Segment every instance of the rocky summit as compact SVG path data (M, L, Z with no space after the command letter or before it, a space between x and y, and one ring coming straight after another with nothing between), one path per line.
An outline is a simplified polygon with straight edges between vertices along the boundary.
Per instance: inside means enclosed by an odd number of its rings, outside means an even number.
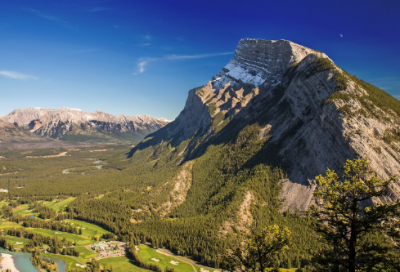
M227 158L240 152L255 142L260 145L256 152L247 154L245 161L236 164L237 170L251 169L260 164L281 168L284 172L281 182L283 187L280 196L283 201L282 210L306 210L313 201L313 192L316 187L315 176L324 173L328 168L340 171L345 161L357 157L367 157L371 162L371 167L376 170L379 177L386 179L392 175L400 176L400 102L382 90L361 80L341 69L324 53L284 40L241 39L238 45L233 59L207 83L190 91L184 108L175 121L149 136L132 151L132 157L139 156L143 150L157 148L157 154L170 153L172 148L181 151L173 156L179 157L178 164L184 166L190 161L192 166L196 168L196 162L214 146L225 146L229 143L243 143L240 148L222 152L221 158ZM392 201L400 199L400 188L398 184L393 187L386 199L380 199L375 201ZM256 127L258 140L250 143L250 138L240 138L249 126ZM224 190L224 184L213 191L206 203ZM196 175L191 182L193 187L196 183ZM170 147L161 151L161 146ZM227 170L220 169L221 174Z
M90 140L97 141L110 141L114 140L137 141L141 139L146 135L159 129L169 123L164 119L159 119L146 115L142 115L130 117L122 115L115 116L102 111L98 110L93 113L89 113L78 109L69 108L53 109L45 109L37 107L22 109L18 109L13 111L5 116L0 117L2 120L29 131L34 134L51 138L78 141L86 141Z

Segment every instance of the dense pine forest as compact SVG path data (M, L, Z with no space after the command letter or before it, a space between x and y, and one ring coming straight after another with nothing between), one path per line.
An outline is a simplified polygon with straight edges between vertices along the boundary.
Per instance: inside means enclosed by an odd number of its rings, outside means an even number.
M47 252L57 254L79 257L80 252L75 250L73 242L39 234L25 229L42 229L82 235L82 230L64 220L77 219L97 225L111 232L92 238L95 242L100 239L124 241L129 247L129 255L135 264L146 269L161 271L159 266L145 263L138 257L134 246L144 244L150 245L155 249L164 248L182 256L187 256L200 263L214 268L226 268L230 266L225 254L268 226L276 225L291 230L291 243L287 250L278 252L271 262L274 267L303 269L300 271L311 271L316 257L330 248L315 228L318 218L310 212L291 211L281 212L282 201L279 197L286 174L278 165L273 166L251 160L269 139L268 135L260 136L261 124L257 122L244 127L235 137L221 143L210 142L203 155L195 159L194 163L181 163L181 155L187 142L175 147L170 142L144 149L136 147L130 153L121 147L110 150L95 158L90 149L70 151L71 157L46 159L8 159L1 161L7 175L0 176L2 187L11 189L1 195L4 204L1 210L2 218L21 225L24 229L5 229L3 235L29 239L29 243L23 247L22 251L35 252L36 248L48 245ZM178 192L185 198L185 202L177 202L172 193L177 184L190 186L190 190ZM64 201L69 197L75 197L72 202L56 209L43 205L44 201ZM388 242L385 237L376 232L367 235L379 245ZM28 212L36 214L34 218L14 213L17 208L25 205ZM14 246L2 238L0 246L14 251ZM94 260L86 271L98 271L98 264ZM101 170L96 167L95 162L102 165ZM63 169L72 169L67 174ZM250 201L245 205L246 197ZM198 139L199 144L205 139Z
M51 159L52 167L40 173L33 172L33 176L40 174L36 179L28 180L28 173L23 172L8 177L2 176L2 184L7 185L8 179L14 184L20 184L26 187L10 190L10 195L18 204L29 203L40 218L60 220L76 218L99 225L117 235L119 240L134 243L150 243L156 247L164 247L178 254L190 256L196 260L213 267L221 267L224 251L236 244L242 237L261 230L265 225L276 224L289 227L293 233L294 244L290 251L278 256L279 267L299 267L308 264L313 254L322 248L311 228L312 220L309 215L301 213L280 213L280 180L285 178L285 173L278 167L272 167L262 164L252 167L247 166L248 159L258 152L268 137L259 139L260 125L254 124L246 127L237 137L227 144L211 145L202 157L198 158L192 169L193 176L198 182L193 183L184 203L172 210L164 218L160 214L160 207L168 198L168 189L162 185L174 177L175 173L184 167L177 164L179 159L176 155L184 150L184 145L174 148L167 144L151 149L135 151L140 154L127 159L129 153L110 151L108 155L100 157L104 162L102 170L90 169L94 164L86 156L94 154L75 151L71 152L71 157ZM236 213L247 191L251 193L255 203L251 205L252 223L244 222L242 228L231 228L225 235L221 235L221 226L228 221L237 222ZM68 196L78 197L66 208L66 212L57 216L47 209L34 201ZM39 219L30 219L22 222L26 226L54 229L61 228L55 223L40 224ZM39 168L41 163L39 158L39 166L28 160L17 162L25 167ZM62 170L69 167L81 170L77 173L62 174ZM17 161L4 161L6 168ZM76 233L76 229L68 227L67 231ZM74 163L87 165L78 168ZM24 220L14 216L13 221ZM142 209L142 212L133 212ZM247 232L246 227L252 230Z

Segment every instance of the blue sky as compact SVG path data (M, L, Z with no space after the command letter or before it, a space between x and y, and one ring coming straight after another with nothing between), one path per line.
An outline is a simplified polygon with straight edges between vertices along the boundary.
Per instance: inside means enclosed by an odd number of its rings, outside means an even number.
M0 117L17 108L38 107L49 108L72 107L92 112L98 109L117 115L124 114L129 116L143 114L174 119L183 108L189 90L205 83L231 60L236 46L241 38L286 39L324 52L340 67L364 80L380 87L400 99L400 15L400 1L219 1L180 1L56 0L16 0L0 2L0 88L1 98Z

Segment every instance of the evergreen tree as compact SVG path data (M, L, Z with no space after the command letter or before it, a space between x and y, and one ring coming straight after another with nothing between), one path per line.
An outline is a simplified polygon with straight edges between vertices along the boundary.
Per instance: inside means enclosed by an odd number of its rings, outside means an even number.
M312 207L313 215L317 218L315 229L326 243L326 250L314 257L314 262L321 265L319 270L332 271L369 271L373 269L380 270L389 265L386 260L387 255L390 251L390 247L383 235L387 228L387 224L396 214L400 206L399 202L392 204L380 204L372 205L372 198L385 197L391 184L394 180L394 176L384 181L375 176L375 172L368 168L369 163L367 159L346 160L341 180L335 171L328 169L325 176L319 175L316 179L320 185L314 194L319 205Z
M226 268L231 271L245 269L242 271L264 271L266 268L275 266L276 258L277 255L288 250L291 243L291 233L287 228L281 229L276 225L264 228L262 232L249 239L243 250L239 245L233 252L228 252L225 257L226 262L225 263Z

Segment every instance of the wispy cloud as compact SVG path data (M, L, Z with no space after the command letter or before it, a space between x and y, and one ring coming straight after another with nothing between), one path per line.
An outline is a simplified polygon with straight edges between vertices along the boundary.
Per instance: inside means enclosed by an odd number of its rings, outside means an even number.
M101 7L93 7L95 8L91 8L86 11L93 12L98 12L111 10L111 8Z
M46 14L43 13L35 9L28 8L26 10L39 17L46 19L50 21L55 22L65 27L66 27L70 28L69 23L63 20L58 17L52 15Z
M153 39L152 38L150 35L146 35L145 34L144 39L149 40Z
M140 73L141 73L145 71L145 67L148 63L150 61L142 61L138 63L139 74Z
M212 57L216 56L229 55L234 53L232 52L227 52L223 53L206 54L194 55L168 55L164 57L165 59L172 60L190 59L196 59Z
M4 77L15 79L23 80L34 79L38 79L37 77L30 75L23 74L11 71L0 71L0 75Z
M140 58L137 64L137 68L135 73L133 73L133 75L137 75L144 72L146 70L146 66L151 62L157 61L159 59L157 58Z
M233 52L224 52L222 53L205 54L193 55L167 55L163 57L159 58L142 58L138 60L136 72L132 75L137 75L142 73L146 70L146 66L151 62L166 60L170 61L179 60L184 60L197 59L213 57L233 54Z

